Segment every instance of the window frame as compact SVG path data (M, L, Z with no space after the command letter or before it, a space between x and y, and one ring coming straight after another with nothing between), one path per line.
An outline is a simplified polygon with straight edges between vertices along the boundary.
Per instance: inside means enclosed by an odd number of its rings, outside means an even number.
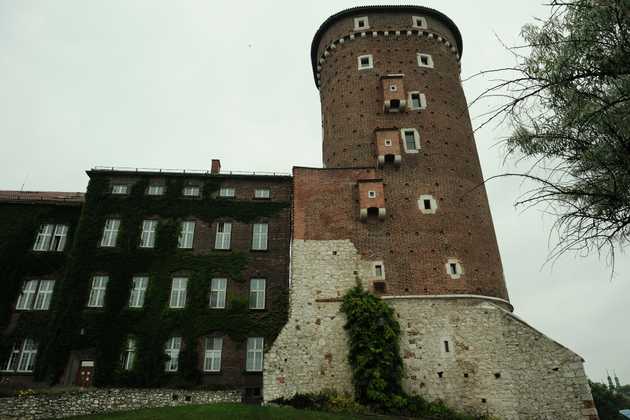
M234 187L221 187L219 190L219 194L217 195L221 198L235 198L236 192L236 188ZM223 193L226 191L231 191L231 194L227 195Z
M465 273L463 266L460 260L456 258L449 258L445 264L446 271L449 276L453 279L458 279L462 277ZM454 265L456 269L456 273L451 272L453 264Z
M54 292L55 283L55 279L27 279L22 282L22 287L15 304L15 311L46 311L50 309L50 305L52 301L52 297ZM41 287L45 284L46 288Z
M371 54L362 54L364 55L359 55L357 58L357 69L360 71L372 69L374 68L374 64L373 55ZM362 61L363 57L368 59L368 64L364 65L363 65Z
M422 29L428 29L428 23L426 17L422 16L412 16L412 26L413 28ZM422 23L418 24L418 22L419 21Z
M93 275L91 285L90 292L86 306L88 308L103 308L105 305L105 299L107 292L107 288L109 281L109 275Z
M136 275L132 277L132 283L130 291L128 305L126 306L130 309L140 309L144 307L146 296L146 292L148 288L149 277L145 275Z
M432 57L432 55L424 53L418 52L417 53L417 61L418 67L427 68L434 68L434 61ZM424 64L422 61L423 57L427 59L427 64Z
M269 222L260 222L252 224L252 235L251 250L256 251L267 251L269 243ZM257 233L257 226L259 230ZM264 229L260 230L262 226Z
M210 281L209 302L208 304L210 309L225 309L226 305L227 278L212 278ZM213 305L213 293L216 298L216 303L217 304Z
M421 149L420 142L420 138L418 130L414 128L403 128L399 131L401 131L401 136L404 149L406 153L419 153L420 149ZM407 145L406 131L407 132L413 132L416 149L409 149Z
M217 336L205 336L204 339L204 357L202 369L204 373L216 373L221 372L222 366L222 357L223 341L223 337ZM218 366L212 366L215 365L213 362L214 360ZM209 346L210 342L213 345ZM217 342L219 344L217 347Z
M67 242L67 238L69 230L69 225L65 224L44 223L40 225L32 249L35 252L63 252L64 249ZM43 238L41 242L39 238Z
M6 361L0 369L1 372L14 373L33 373L36 365L39 343L31 337L25 337L24 339L14 342Z
M133 336L128 336L125 343L125 347L121 355L121 368L125 371L132 371L135 366L135 361L137 353L137 339Z
M354 26L354 31L363 31L369 29L370 29L369 20L368 16L363 16L359 17L355 17L353 22ZM365 24L362 26L360 26L360 22L362 22Z
M139 248L147 249L151 249L155 248L156 234L159 223L158 219L143 219L142 221ZM153 229L145 229L148 222Z
M162 184L149 184L146 190L145 195L150 196L164 196L166 187ZM156 189L158 190L153 190Z
M192 220L185 220L180 223L180 227L179 231L177 249L193 249L194 241L194 236L196 225L196 221Z
M231 244L232 222L217 222L215 236L214 250L231 250Z
M104 220L105 222L100 243L100 247L105 248L112 248L116 247L118 235L120 230L121 222L121 218L109 218ZM116 226L109 226L110 223Z
M189 278L181 276L173 276L171 283L171 288L169 300L169 309L183 309L186 307L187 295L187 289ZM176 288L176 280L178 284Z
M115 183L117 184L112 184L111 187L110 193L113 195L128 195L129 193L129 185L124 183Z
M262 372L264 364L264 337L247 337L246 358L246 372Z
M254 191L254 199L263 200L269 200L271 197L271 192L270 188L256 188Z
M37 280L38 282L37 292L33 301L32 310L37 311L45 311L50 309L50 304L51 304L54 291L55 284L55 280L49 279L40 279L42 280ZM47 285L47 289L43 290L43 284Z
M250 310L266 310L266 278L251 278L250 280L249 301L249 306L248 304ZM258 287L254 288L255 283ZM260 285L262 281L262 289Z
M164 349L166 355L168 359L165 362L165 367L164 371L168 373L179 372L179 359L181 354L182 344L182 336L171 336L165 344Z
M418 91L410 91L408 94L408 98L409 110L419 111L427 108L427 103L425 94ZM414 106L413 101L413 97L414 95L418 95L418 100L419 104L418 106Z
M201 187L197 185L188 185L183 187L182 192L182 196L188 198L197 198L201 197ZM189 190L196 191L196 193L192 194L187 193L187 191L191 191Z

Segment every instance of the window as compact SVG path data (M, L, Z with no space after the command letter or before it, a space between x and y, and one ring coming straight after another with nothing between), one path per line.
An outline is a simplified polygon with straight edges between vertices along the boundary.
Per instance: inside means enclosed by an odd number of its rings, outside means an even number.
M447 353L451 352L450 351L449 341L448 340L444 340L444 351Z
M355 31L359 31L367 29L369 29L368 17L358 17L354 19L354 29Z
M29 280L24 283L16 304L16 310L47 310L49 309L55 282L54 280Z
M410 92L409 95L409 99L410 109L413 110L419 110L426 109L427 105L426 98L425 94L424 94L417 92Z
M120 195L124 195L128 193L128 185L124 184L114 184L112 187L112 194Z
M231 198L235 197L235 188L227 187L221 187L219 191L219 197L227 198Z
M264 337L249 337L247 341L246 369L246 371L253 372L261 372L263 367L263 351Z
M157 185L153 184L155 185L149 185L147 189L147 195L154 196L160 196L164 194L164 189L165 189L163 185Z
M362 70L371 69L373 68L373 57L370 53L369 55L362 55L358 57L358 70Z
M204 359L203 370L206 372L219 372L221 369L221 357L223 340L222 337L206 337L204 345L205 350Z
M120 219L107 219L104 228L102 238L100 243L101 247L115 247L119 230L120 224Z
M405 149L406 153L418 153L420 146L419 139L419 135L416 129L402 129L403 144Z
M180 233L178 239L178 248L187 249L191 249L193 246L193 242L195 226L195 221L185 221L181 223L180 229Z
M209 302L209 307L218 309L225 308L226 289L227 283L227 278L213 278L211 280Z
M134 276L132 279L132 286L130 294L129 302L128 304L129 308L142 308L144 304L145 297L148 284L148 277L144 276Z
M221 222L217 224L217 231L215 241L215 249L226 250L230 250L231 236L231 228L232 224L227 222Z
M37 354L37 344L32 338L25 338L23 341L14 343L8 357L2 366L2 371L7 372L19 372L28 373L33 372Z
M182 337L175 336L168 339L165 346L165 353L167 357L165 364L165 372L174 372L178 371L179 360L179 356L182 342Z
M421 67L432 68L434 67L434 63L431 55L427 54L419 53L417 53L417 58L418 66Z
M183 188L183 195L187 197L198 197L200 194L200 187L196 186L188 186Z
M142 224L142 228L140 242L140 248L154 248L155 244L156 232L158 221L156 220L143 220Z
M87 306L94 308L99 308L104 306L104 300L109 279L108 275L106 276L99 275L92 278L92 284Z
M125 348L121 355L121 365L124 370L129 371L133 370L134 365L135 361L136 351L136 341L134 337L128 337L125 344Z
M368 198L376 198L377 194L376 191L368 191Z
M269 199L270 197L270 190L268 189L255 189L254 198L261 199Z
M373 266L374 272L374 276L378 279L384 279L385 277L384 270L384 266L383 262L375 262Z
M250 279L250 285L249 308L252 309L265 309L265 297L266 279Z
M397 86L393 84L389 86L389 90L392 92L396 92L397 90Z
M268 223L257 223L253 225L252 248L254 250L268 250Z
M448 260L446 264L445 263L447 274L453 279L458 279L464 274L462 265L461 264L459 260L452 258Z
M424 214L436 214L438 206L437 201L432 195L421 195L418 200L418 204L420 211Z
M427 24L426 18L417 16L413 16L412 19L412 26L415 28L423 29L427 29L428 25Z
M172 285L170 299L170 308L179 309L184 308L186 303L187 290L187 286L188 278L182 277L174 277L172 280Z
M67 225L44 224L40 226L33 249L35 251L53 251L60 252L64 249L66 242L68 229Z
M392 145L392 140L390 139L385 139L384 142L384 146L389 147L393 146Z

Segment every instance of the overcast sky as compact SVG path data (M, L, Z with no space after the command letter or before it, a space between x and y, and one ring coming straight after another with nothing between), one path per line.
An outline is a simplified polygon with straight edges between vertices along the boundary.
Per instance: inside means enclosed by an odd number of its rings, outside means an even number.
M290 172L292 165L321 167L321 137L319 96L312 79L309 51L313 34L326 17L342 9L361 4L345 0L293 1L285 0L264 1L63 0L0 0L0 189L85 191L87 180L84 170L96 165L165 168L208 169L212 158L220 158L224 169ZM606 369L615 369L623 382L630 382L630 336L628 332L630 285L630 257L619 254L613 280L605 260L567 255L552 265L545 265L551 219L535 209L523 213L512 206L522 189L518 181L502 179L489 183L488 191L510 296L516 313L544 333L586 358L586 371L593 380L603 381ZM496 37L509 44L516 45L521 25L549 12L538 0L487 0L472 2L457 0L425 0L422 5L436 8L450 16L460 28L464 41L462 79L483 69L497 68L513 62ZM480 131L476 137L485 177L506 171L497 142L505 132L493 127ZM469 101L490 82L477 78L464 84ZM471 114L480 115L484 107L474 107ZM397 2L372 0L370 4Z

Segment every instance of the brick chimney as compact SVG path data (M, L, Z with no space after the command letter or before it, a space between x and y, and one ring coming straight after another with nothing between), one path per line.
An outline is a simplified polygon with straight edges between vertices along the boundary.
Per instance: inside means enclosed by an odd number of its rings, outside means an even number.
M211 174L219 174L221 169L221 164L219 159L212 159L211 168Z

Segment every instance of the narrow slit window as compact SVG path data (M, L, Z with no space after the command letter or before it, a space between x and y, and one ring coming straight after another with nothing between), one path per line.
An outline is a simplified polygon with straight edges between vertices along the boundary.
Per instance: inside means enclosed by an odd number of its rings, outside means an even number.
M413 27L416 28L423 29L427 29L428 25L427 24L426 18L418 16L413 16L412 19Z
M445 340L444 343L444 350L447 354L448 353L450 352L450 348L449 341Z
M431 210L431 200L429 199L424 199L423 202L424 208L427 210Z

